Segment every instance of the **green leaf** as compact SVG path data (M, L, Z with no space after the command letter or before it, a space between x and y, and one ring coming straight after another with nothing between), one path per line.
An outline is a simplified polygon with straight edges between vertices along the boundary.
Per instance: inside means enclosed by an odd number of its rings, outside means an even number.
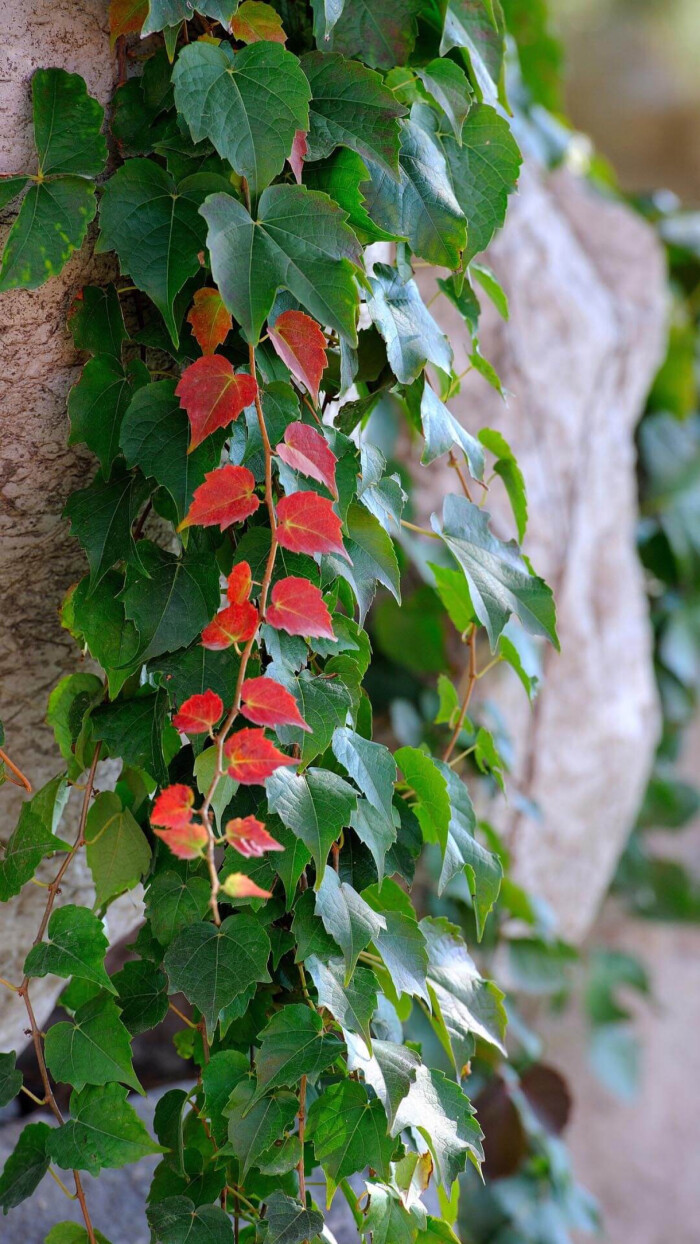
M67 844L54 835L68 796L68 789L64 779L60 777L52 780L37 792L32 799L22 804L17 825L6 844L3 858L0 862L0 901L5 902L20 892L24 884L30 880L41 860L51 852L68 850Z
M367 1190L369 1198L369 1207L363 1225L366 1230L371 1232L372 1244L414 1244L416 1221L405 1207L399 1194L387 1186L367 1181Z
M431 562L429 565L434 574L436 585L436 590L453 624L462 635L474 620L474 613L467 583L461 571L439 565Z
M508 197L515 190L520 170L521 156L507 120L492 108L485 105L477 105L470 112L464 124L460 144L452 136L445 136L443 141L456 197L467 219L467 247L463 258L466 263L486 248L505 219Z
M529 633L547 637L558 650L554 604L551 590L543 580L532 574L515 544L502 542L493 535L489 527L490 515L464 498L451 495L444 500L442 538L465 573L475 614L486 630L493 650L511 613L515 613ZM439 527L433 515L433 528L439 532Z
M202 919L209 904L211 889L207 879L198 875L184 877L173 871L165 871L157 874L150 882L146 898L146 911L154 936L162 946L167 947L182 929Z
M91 709L103 699L104 689L100 679L94 674L78 672L64 677L50 693L47 711L47 722L53 729L56 740L67 766L69 779L76 780L91 761L92 753L87 722Z
M110 355L99 355L87 362L79 381L70 391L68 399L68 411L71 424L69 444L85 443L98 458L105 478L109 478L112 464L119 450L119 435L124 414L136 389L148 383L149 375L147 368L139 359L132 360L125 368L117 357Z
M370 176L370 171L359 155L347 148L339 148L329 157L324 160L304 165L304 181L308 188L326 194L347 213L348 222L362 242L401 240L397 235L382 228L371 218L366 209L363 189ZM388 197L392 203L397 193L394 187ZM373 395L358 400L368 402Z
M390 69L407 61L415 43L416 33L415 19L420 10L420 0L383 0L380 14L371 0L346 0L339 13L336 7L328 47L348 57L357 57L375 68ZM317 21L322 1L327 14L330 0L313 0ZM329 35L329 24L326 16L325 35Z
M338 54L313 52L302 57L301 65L310 85L312 95L309 119L310 128L307 137L307 160L315 161L325 158L338 146L348 147L364 158L376 161L393 176L398 176L399 129L397 120L406 110L384 85L381 76L355 61L346 60Z
M122 970L112 978L112 984L117 992L122 1022L132 1037L154 1028L165 1018L169 1008L167 993L167 980L164 974L152 963L146 960L127 961Z
M326 932L322 922L315 912L315 897L313 891L307 890L301 893L294 906L294 915L292 930L296 948L295 962L302 963L311 956L315 956L325 962L337 955L337 944Z
M0 210L2 210L10 204L24 188L29 180L26 176L19 175L14 177L3 177L0 181Z
M473 262L469 266L469 274L477 280L484 290L503 320L509 321L509 301L506 293L493 271L485 265Z
M403 282L397 270L383 264L374 264L374 275L370 279L372 295L367 304L372 319L386 343L388 359L393 371L401 383L409 384L418 376L428 361L447 373L451 370L452 350L446 338L424 304L415 281Z
M346 215L325 196L299 186L277 185L264 190L254 220L240 203L227 194L210 195L201 211L209 226L207 242L211 256L212 273L226 305L241 326L245 339L255 345L278 290L287 289L316 320L334 329L355 344L358 294L354 273L362 263L361 247L345 222Z
M457 928L444 918L426 917L419 923L427 942L429 957L428 979L434 1006L439 1011L450 1039L455 1068L459 1074L471 1055L473 1034L502 1051L506 1019L502 992L491 982L483 979L477 971Z
M447 784L435 761L429 755L417 748L406 746L396 750L395 758L409 787L413 789L418 801L413 810L418 819L426 841L439 843L444 856L451 813Z
M72 174L89 177L96 176L102 171L107 159L107 144L100 132L104 117L104 110L97 100L88 95L86 85L82 77L57 68L36 69L32 79L32 93L34 132L41 176Z
M104 958L109 945L102 923L88 908L67 904L54 911L49 919L47 940L39 943L30 950L24 965L24 973L31 977L42 977L50 973L65 978L73 976L90 981L103 988L116 992L104 966Z
M181 22L191 20L193 10L208 16L221 23L227 31L230 27L230 22L238 7L238 0L197 0L196 4L188 0L149 0L148 14L141 32L143 38L147 35L179 26Z
M440 106L448 118L457 142L461 142L462 128L473 99L473 91L464 70L453 61L446 57L440 57L431 61L422 69L417 70L418 76L429 94Z
M313 954L307 960L306 966L317 990L318 1005L327 1009L344 1030L360 1034L371 1049L370 1023L377 1004L377 980L372 971L362 967L357 967L346 984L343 964L339 960L324 962Z
M242 1164L241 1178L245 1179L251 1167L258 1165L258 1159L277 1141L281 1139L294 1122L299 1106L296 1096L288 1092L282 1092L253 1101L255 1094L255 1084L249 1079L240 1082L235 1086L224 1110L228 1120L228 1142L225 1148L226 1154L232 1153Z
M188 279L199 271L199 253L205 246L205 226L198 209L208 190L213 188L213 180L208 174L196 174L187 178L177 186L171 176L153 161L146 159L129 159L105 184L100 209L100 235L96 249L101 252L116 250L122 273L129 273L135 285L149 296L161 312L174 345L179 346L179 336L173 310L174 299Z
M435 719L435 724L443 724L454 725L460 709L460 700L455 686L446 675L440 674L438 680L439 707Z
M84 286L76 296L70 311L68 323L76 350L85 350L93 355L106 355L121 361L123 343L128 339L118 294L115 285L111 283L105 286Z
M383 1174L388 1174L389 1163L395 1144L387 1133L387 1122L383 1107L376 1098L370 1102L365 1087L356 1081L346 1080L329 1086L312 1104L308 1116L308 1137L312 1140L317 1161L321 1163L332 1188L346 1177L369 1166Z
M522 542L527 527L528 513L525 481L514 454L509 445L501 433L493 429L484 428L479 431L479 440L497 459L494 469L502 479L508 495L516 522L518 540Z
M298 60L279 43L264 40L250 44L236 53L227 43L191 42L180 51L173 73L176 109L184 119L195 142L209 138L220 155L228 160L238 174L247 179L252 197L256 198L281 170L291 150L296 130L308 130L310 89Z
M197 637L212 618L220 602L219 569L214 557L194 539L190 539L187 550L178 558L148 541L141 541L137 547L145 577L128 570L123 599L126 615L137 627L141 639L140 660L145 661L188 645Z
M211 787L214 776L218 768L218 746L212 745L201 752L196 758L193 769L198 791L205 798ZM239 784L225 773L219 780L211 802L217 824L220 829L223 816L235 793Z
M500 888L503 872L499 857L485 848L475 839L476 818L466 785L448 765L436 760L436 764L445 779L450 800L451 810L447 839L438 887L438 894L442 893L452 878L462 869L466 873L473 902L477 936L482 937L486 918L496 902Z
M333 753L346 770L366 799L384 818L393 829L393 807L392 803L397 774L396 761L384 745L369 741L353 730L343 727L335 730L332 742Z
M231 1222L229 1217L219 1206L205 1205L196 1206L187 1196L170 1196L147 1208L146 1216L154 1237L162 1244L231 1244Z
M70 1120L56 1129L51 1130L46 1144L51 1158L62 1170L79 1169L97 1175L101 1168L117 1168L136 1161L150 1154L166 1151L154 1142L131 1105L126 1101L127 1089L117 1084L108 1084L101 1087L88 1087L79 1092L73 1091L70 1101Z
M48 1069L56 1080L71 1084L80 1092L87 1084L104 1085L110 1082L124 1083L142 1094L143 1090L133 1068L129 1033L121 1021L119 1010L114 1000L101 992L76 1011L74 1023L62 1022L51 1025L45 1040L45 1056Z
M46 1237L44 1244L90 1244L87 1229L81 1224L74 1222L62 1222L55 1225ZM102 1232L93 1228L96 1244L110 1244Z
M469 433L441 400L430 384L421 375L407 395L410 406L415 403L415 398L420 394L419 415L425 441L425 445L421 460L422 465L428 465L456 446L464 453L472 476L479 481L483 478L484 466L484 453L478 440Z
M437 1179L448 1194L459 1173L465 1169L467 1156L478 1166L484 1158L481 1142L483 1134L474 1117L474 1111L468 1098L454 1081L450 1080L441 1072L421 1065L417 1070L416 1078L407 1095L399 1106L391 1131L395 1135L407 1127L415 1128L424 1138L434 1159Z
M271 980L266 965L270 952L270 942L266 932L252 915L241 913L228 917L219 927L207 922L189 925L181 931L166 953L164 967L170 981L171 993L180 991L203 1013L209 1034L213 1033L220 1012L252 984Z
M274 1191L267 1199L267 1224L266 1244L301 1244L305 1241L315 1239L324 1226L323 1216L318 1211L305 1208L298 1202L279 1191Z
M176 381L165 379L140 388L132 397L121 426L120 445L129 468L138 465L143 473L167 489L174 501L178 522L183 520L189 508L194 491L204 481L205 475L220 464L222 435L207 437L192 453L188 453L190 434L189 420L175 393Z
M43 1178L50 1164L50 1159L47 1153L47 1141L53 1131L45 1122L29 1123L20 1134L14 1149L6 1160L0 1180L0 1204L5 1214L31 1196Z
M348 690L340 680L321 676L314 677L306 670L298 678L291 677L284 683L297 700L300 713L310 728L311 733L292 727L277 728L278 737L285 744L293 743L299 745L301 766L305 766L325 751L330 744L336 727L344 723L352 702Z
M288 768L280 768L267 780L266 787L269 806L305 845L313 858L316 868L318 887L323 877L329 850L342 829L347 826L357 801L357 794L349 784L337 774L322 769L310 768L300 775L293 774Z
M287 1004L273 1016L260 1035L261 1044L255 1060L255 1068L257 1079L256 1100L266 1093L281 1086L295 1086L304 1074L312 1084L323 1071L336 1061L343 1048L342 1044L336 1036L324 1033L321 1016L305 1004Z
M127 700L118 700L94 710L90 720L94 739L103 740L112 756L120 757L128 764L143 769L158 782L163 783L168 779L163 750L163 733L167 708L167 696L162 690L154 691L146 690Z
M108 482L99 472L87 488L72 492L64 509L64 516L70 520L72 535L78 539L86 554L90 569L90 591L96 587L116 562L125 560L130 564L141 565L141 557L132 535L132 525L153 487L138 473L131 473L118 465Z
M206 649L196 642L188 648L155 659L149 663L149 672L153 673L166 691L174 708L179 709L183 702L194 694L200 694L210 689L220 696L226 706L233 701L240 661L233 648L217 651Z
M391 1128L401 1101L405 1098L416 1078L416 1072L420 1065L420 1059L409 1047L391 1042L375 1039L372 1044L371 1053L363 1041L350 1034L346 1036L348 1052L348 1070L361 1071L367 1084L371 1086L382 1104Z
M345 541L345 547L351 563L344 558L328 554L323 562L330 567L336 575L341 575L351 586L358 604L359 620L362 625L374 597L377 581L387 588L400 604L400 574L395 549L391 538L373 514L361 505L354 504L349 507L346 523L348 537Z
M316 894L316 912L321 918L327 932L336 942L342 951L345 964L345 983L349 983L360 952L386 929L386 919L372 909L350 884L340 881L338 874L332 869L326 869L321 885Z
M228 1125L223 1112L233 1090L239 1081L248 1078L250 1069L248 1054L235 1050L220 1050L213 1054L202 1070L202 1083L207 1117L210 1121L211 1130L217 1145L222 1145L227 1137Z
M81 247L96 210L95 186L81 177L70 176L31 185L22 202L19 213L7 237L0 272L0 293L15 288L34 289L61 271L73 253Z
M375 946L384 962L396 993L416 996L428 1001L428 991L426 983L428 960L425 939L414 916L395 911L383 910L382 914L387 927L375 936Z
M84 577L77 586L71 599L75 629L80 632L93 658L100 664L107 674L110 697L114 699L132 672L140 644L138 632L132 622L126 618L121 595L124 585L124 577L121 572L110 570L91 593L89 576Z
M16 1055L14 1051L0 1053L0 1110L8 1105L20 1091L23 1081L22 1072L15 1068Z
M145 874L150 864L151 852L147 839L128 808L123 807L119 796L112 792L106 791L99 794L92 805L88 814L85 833L87 862L92 874L96 895L96 905L101 908L120 894L133 888Z
M502 74L504 51L504 29L502 13L490 0L447 0L443 31L440 46L440 55L444 56L453 47L463 48L469 57L472 73L482 95L490 100L495 98Z

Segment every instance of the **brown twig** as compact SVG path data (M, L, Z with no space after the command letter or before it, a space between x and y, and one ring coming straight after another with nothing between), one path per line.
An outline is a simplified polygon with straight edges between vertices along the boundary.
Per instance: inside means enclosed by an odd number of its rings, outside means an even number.
M472 501L472 497L462 468L458 460L455 455L453 450L450 450L449 457L449 464L456 472L467 500Z
M469 649L469 667L467 687L458 719L449 742L443 754L443 762L448 763L460 734L468 711L471 699L478 677L478 673L476 661L476 624L472 623L467 641L467 645Z
M19 779L19 783L25 788L28 793L32 793L32 786L29 780L21 770L10 758L4 750L0 747L0 762L3 762L11 772Z

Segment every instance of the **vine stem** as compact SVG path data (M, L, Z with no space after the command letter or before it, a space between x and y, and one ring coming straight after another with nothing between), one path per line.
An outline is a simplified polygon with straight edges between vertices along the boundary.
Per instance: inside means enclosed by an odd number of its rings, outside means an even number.
M449 742L442 756L444 764L449 761L462 729L468 710L471 699L478 677L476 658L476 624L472 623L467 641L469 652L469 671L466 691L458 719Z
M42 941L47 926L63 879L78 850L84 845L86 822L102 745L99 741L95 747L87 781L84 790L78 829L74 843L64 859L54 879L48 886L48 897L38 931L33 943L33 948ZM17 992L23 998L31 1029L31 1035L39 1070L45 1093L45 1100L60 1126L65 1121L55 1098L45 1062L41 1031L38 1026L29 993L29 977L25 974ZM96 1238L86 1201L79 1171L73 1170L76 1193L80 1206L90 1244L96 1244Z
M255 406L264 451L265 467L265 498L269 516L271 535L271 543L260 591L258 627L246 644L241 657L232 706L216 738L217 754L217 767L199 814L208 834L207 857L211 888L210 904L215 924L219 925L221 921L218 904L219 882L215 856L216 837L210 814L211 805L219 783L225 773L224 758L224 746L233 724L240 710L242 688L251 654L258 638L259 628L264 618L277 550L276 523L272 485L272 450L262 408L259 392L255 392ZM256 378L255 346L249 344L249 360L250 374Z
M306 1208L306 1189L304 1165L304 1142L306 1118L306 1097L307 1079L306 1075L302 1075L300 1085L298 1120L298 1129L301 1151L298 1166L299 1198L303 1207Z
M0 747L0 761L4 763L7 767L18 779L20 784L25 788L28 793L32 794L32 786L29 780L21 770L10 758L4 750Z

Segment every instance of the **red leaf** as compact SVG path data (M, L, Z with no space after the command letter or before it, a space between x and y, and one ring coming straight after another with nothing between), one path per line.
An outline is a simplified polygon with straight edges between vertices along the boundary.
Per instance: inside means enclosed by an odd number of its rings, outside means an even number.
M248 468L229 463L206 474L204 482L195 489L192 502L185 518L179 526L178 532L192 525L209 526L219 526L222 531L232 523L242 521L256 511L260 503L258 497L254 494L255 478Z
M228 763L228 775L243 785L262 784L280 766L295 765L297 761L281 752L266 736L263 729L244 728L228 738L224 750Z
M288 161L293 172L295 179L298 184L302 184L303 167L303 163L308 150L307 137L306 132L302 130L296 130L291 151Z
M271 898L272 892L260 888L250 877L243 873L230 873L221 884L220 890L230 898Z
M173 724L176 729L187 734L206 733L210 731L220 719L224 710L223 701L214 691L208 690L203 693L193 695L184 702L173 718Z
M329 500L309 491L295 493L281 498L277 505L277 526L276 531L278 543L289 551L310 554L336 552L349 559L342 542L340 521Z
M119 36L140 32L148 14L148 0L110 0L109 11L110 43L113 49Z
M284 441L277 445L275 453L291 468L324 484L335 497L337 497L335 474L337 459L331 450L324 436L313 428L300 422L294 422L285 429Z
M183 784L176 784L163 789L155 800L150 817L152 825L176 829L184 827L190 822L194 803L194 792L187 786Z
M242 604L249 599L252 586L252 577L249 562L243 561L233 567L227 581L227 598L231 604Z
M209 355L196 360L183 374L176 389L176 393L187 413L192 431L188 453L192 452L204 439L219 428L228 426L254 399L257 392L257 384L253 377L243 374L236 374L230 362L221 355Z
M244 818L234 818L227 823L224 831L227 843L244 856L249 858L262 856L266 851L281 851L285 849L283 845L273 838L268 832L264 824L253 816L249 815Z
M217 288L206 287L195 291L194 301L187 318L192 328L193 334L204 355L213 355L218 346L223 343L234 322L224 303Z
M207 831L201 823L189 822L184 825L176 828L166 829L155 828L154 833L163 840L175 856L181 859L194 859L202 856L207 845L208 839Z
M323 372L327 364L326 341L322 330L314 320L303 312L295 310L289 310L279 315L273 326L268 327L268 334L275 351L296 378L305 385L313 397L318 402L318 392Z
M220 611L212 621L205 627L201 637L202 646L211 650L219 650L227 648L236 643L247 642L254 635L257 628L259 617L256 607L249 602L229 606Z
M246 680L242 685L241 694L243 702L240 711L249 720L261 726L294 725L311 732L311 729L300 714L295 697L282 685L269 677L257 677Z
M244 0L231 22L231 29L235 39L248 44L264 40L286 44L286 37L280 17L271 5L257 0Z
M264 620L273 628L283 630L292 635L297 635L335 639L330 614L323 599L320 589L302 577L291 576L277 582L272 589Z

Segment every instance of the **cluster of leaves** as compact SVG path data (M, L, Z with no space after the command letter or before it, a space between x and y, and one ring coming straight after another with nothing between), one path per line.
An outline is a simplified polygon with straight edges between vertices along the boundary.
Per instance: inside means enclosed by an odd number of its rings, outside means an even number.
M50 1165L80 1176L159 1154L146 1211L153 1238L163 1244L232 1239L271 1244L333 1239L305 1179L317 1164L324 1170L328 1205L340 1189L362 1235L409 1244L454 1240L459 1174L483 1161L482 1132L465 1088L472 1059L498 1060L504 1051L504 995L478 971L459 927L439 913L418 914L408 894L417 870L434 860L437 895L457 885L478 941L500 892L504 848L476 819L465 777L472 769L501 786L505 764L494 732L467 716L484 646L534 693L524 637L556 641L553 596L514 542L495 537L482 502L494 477L503 481L521 541L528 516L522 477L507 442L491 428L470 436L446 404L459 387L450 344L424 302L413 272L416 261L448 269L438 288L463 314L472 366L498 387L498 378L479 352L476 283L507 313L504 295L490 271L475 261L502 222L521 162L503 104L504 19L492 0L389 0L378 13L363 3L151 0L143 5L114 1L113 35L149 34L142 72L118 88L111 129L124 161L101 189L98 250L115 252L127 286L82 289L69 315L74 344L89 357L69 399L70 438L96 455L97 474L68 500L65 511L89 568L63 601L62 622L104 673L72 673L52 691L48 710L65 770L25 804L0 865L0 899L14 897L48 855L61 861L19 989L40 1046L30 1000L31 979L49 974L70 979L60 1001L69 1018L51 1027L43 1044L45 1091L58 1125L28 1124L0 1179L0 1202L6 1212L32 1193ZM2 288L40 284L82 239L73 217L105 160L100 111L74 77L52 69L35 76L34 115L40 165L7 241ZM393 751L374 739L368 612L379 587L372 637L381 646L394 631L406 655L439 680L430 728ZM387 403L424 442L423 464L449 453L460 487L425 531L405 520L406 490L367 431ZM126 1096L142 1090L132 1064L130 1039L162 1021L177 994L177 1051L198 1068L193 1091L171 1090L159 1100L152 1138ZM124 969L108 976L101 918L111 901L143 882L146 917ZM83 847L95 886L95 909L53 905L62 875ZM414 644L427 618L464 658L461 689ZM401 605L407 541L426 571L424 590ZM78 835L70 846L59 832L69 791L84 790ZM100 758L122 761L116 785L93 796ZM21 1089L13 1054L2 1055L2 1103ZM364 262L371 242L394 243L395 263ZM68 1121L56 1106L51 1079L72 1086ZM510 913L535 923L523 894L509 887ZM64 197L72 228L50 213L46 195ZM442 1217L428 1211L421 1195L435 1185ZM84 1240L96 1238L86 1209Z

